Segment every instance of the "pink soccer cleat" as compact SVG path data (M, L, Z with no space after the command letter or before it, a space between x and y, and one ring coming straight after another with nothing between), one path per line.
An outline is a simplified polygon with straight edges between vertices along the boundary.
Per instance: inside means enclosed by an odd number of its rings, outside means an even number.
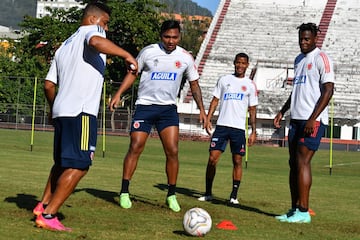
M35 222L37 227L46 229L54 231L70 231L73 229L65 227L58 219L57 217L50 219L45 219L41 213L40 215L38 215Z
M44 211L44 207L42 202L38 202L38 203L34 209L33 208L33 213L36 217L37 216L41 215Z

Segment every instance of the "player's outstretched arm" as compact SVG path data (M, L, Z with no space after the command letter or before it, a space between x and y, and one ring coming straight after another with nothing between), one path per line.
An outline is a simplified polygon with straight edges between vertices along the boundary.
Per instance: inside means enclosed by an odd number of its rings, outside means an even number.
M129 89L134 82L137 76L137 75L130 72L128 72L122 82L119 88L115 94L112 98L109 104L109 107L111 111L115 111L116 107L117 108L121 101L121 95L128 89Z
M89 40L89 45L94 48L99 52L109 55L117 56L122 57L125 61L127 68L128 69L134 72L134 73L137 72L138 66L136 59L128 52L111 41L103 37L98 36L94 36ZM133 65L133 67L129 66Z

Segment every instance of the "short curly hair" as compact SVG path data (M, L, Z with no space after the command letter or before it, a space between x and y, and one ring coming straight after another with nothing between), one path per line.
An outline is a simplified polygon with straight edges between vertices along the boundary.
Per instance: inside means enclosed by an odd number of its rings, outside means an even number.
M296 28L299 29L299 34L305 31L309 31L315 36L317 36L318 32L321 32L318 26L314 23L304 23L302 24Z

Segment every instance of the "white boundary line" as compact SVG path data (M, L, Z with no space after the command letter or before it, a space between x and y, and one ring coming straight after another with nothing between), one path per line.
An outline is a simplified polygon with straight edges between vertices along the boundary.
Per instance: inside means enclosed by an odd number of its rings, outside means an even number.
M344 163L334 164L331 166L344 166L351 165L360 164L360 162L352 162L348 163ZM326 165L323 167L330 167L330 165Z

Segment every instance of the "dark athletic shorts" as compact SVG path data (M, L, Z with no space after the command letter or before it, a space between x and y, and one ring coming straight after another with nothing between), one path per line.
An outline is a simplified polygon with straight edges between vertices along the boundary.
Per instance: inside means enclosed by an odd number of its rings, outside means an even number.
M82 113L75 117L58 117L54 119L55 132L54 133L54 159L55 163L60 165L65 168L88 169L91 164L94 157L97 137L97 124L96 117L85 113Z
M136 105L135 112L133 116L131 128L131 132L140 131L150 133L152 126L155 126L159 133L167 127L172 126L179 126L179 117L177 111L177 105Z
M319 121L316 122L316 125L314 133L310 135L305 135L304 132L304 128L306 124L307 120L291 120L290 123L288 137L288 141L290 146L294 144L300 145L304 145L309 149L313 151L317 151L319 147L321 139L325 132L326 125Z
M232 127L221 126L217 125L211 139L209 150L210 151L215 150L219 150L223 152L225 151L226 147L228 141L230 141L230 148L232 153L235 154L239 154L242 156L246 155L245 154L246 147L245 131L241 129L232 128Z

